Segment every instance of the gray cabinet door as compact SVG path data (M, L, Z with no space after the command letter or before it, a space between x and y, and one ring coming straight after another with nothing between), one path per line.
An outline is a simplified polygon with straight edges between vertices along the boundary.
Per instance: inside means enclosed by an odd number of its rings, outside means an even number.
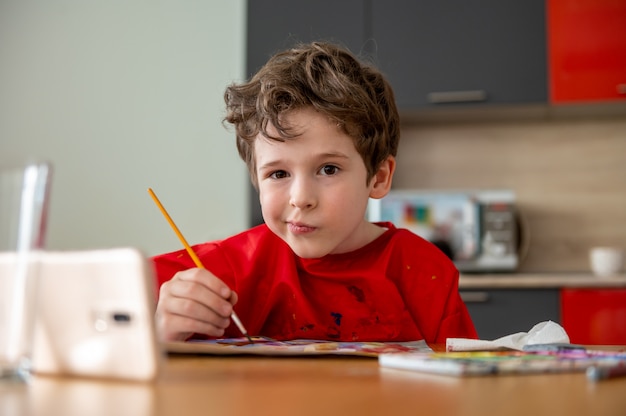
M394 87L399 108L404 109L458 104L517 103L547 102L547 90L545 5L543 0L372 0L372 37L375 43L378 66L385 72Z
M316 40L322 40L335 42L347 47L354 53L359 55L363 49L366 36L365 16L366 12L366 0L255 0L248 2L247 21L247 65L248 75L255 73L267 60L274 53L292 46L298 42L308 42Z
M506 290L461 290L461 295L473 320L480 339L491 340L518 332L527 332L537 323L549 320L561 324L559 293L559 289L534 289Z

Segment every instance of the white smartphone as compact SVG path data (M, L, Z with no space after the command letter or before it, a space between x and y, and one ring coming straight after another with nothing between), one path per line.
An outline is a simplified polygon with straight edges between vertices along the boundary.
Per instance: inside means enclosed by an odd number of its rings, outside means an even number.
M154 321L155 303L155 283L152 269L147 259L139 250L132 248L111 248L113 249L43 253L39 278L40 289L32 357L32 372L38 374L73 375L80 376L140 380L151 380L157 376L163 354L162 349L157 339Z

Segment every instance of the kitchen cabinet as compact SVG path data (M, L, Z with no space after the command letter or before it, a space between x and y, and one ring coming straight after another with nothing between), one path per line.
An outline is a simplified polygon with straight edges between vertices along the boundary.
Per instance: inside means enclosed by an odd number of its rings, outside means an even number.
M510 274L462 275L459 281L460 292L475 323L479 336L483 339L492 339L522 331L527 332L533 325L546 320L551 320L562 325L569 336L571 343L605 345L626 345L626 275L600 279L591 274L517 273Z
M626 288L563 288L561 292L561 308L562 324L569 336L572 343L585 344L614 345L626 345Z
M376 62L387 76L394 88L400 109L417 109L456 104L531 103L546 103L547 97L545 6L544 0L452 0L446 1L408 0L372 0L372 38L375 44Z
M606 101L626 101L626 1L620 0L547 0L550 102L554 104Z
M347 47L357 54L363 46L366 36L366 0L302 0L298 1L286 0L256 0L248 2L247 19L247 71L249 76L254 74L274 53L292 46L298 42L308 42L316 40L325 40L339 43Z
M538 323L549 320L560 323L559 290L555 288L547 289L501 289L479 290L461 290L461 295L472 318L480 339L492 340L518 332L527 332Z
M322 39L340 42L359 55L369 57L388 77L394 88L400 109L419 108L459 103L545 103L547 99L547 81L545 7L544 0L451 0L444 2L420 0L351 0L338 2L327 0L317 1L259 0L248 3L247 63L248 75L252 74L275 52L290 46L295 42Z

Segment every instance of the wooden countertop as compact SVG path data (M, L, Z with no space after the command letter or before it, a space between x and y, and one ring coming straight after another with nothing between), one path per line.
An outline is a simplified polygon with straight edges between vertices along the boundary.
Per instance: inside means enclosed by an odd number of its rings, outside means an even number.
M515 376L455 377L381 368L376 359L351 357L339 358L292 358L175 356L167 358L160 378L153 383L139 383L57 377L36 377L28 384L0 385L0 413L17 416L98 415L146 416L267 415L275 416L288 415L308 416L333 415L417 415L466 416L501 415L522 416L616 416L626 414L626 377L593 383L587 380L583 373L547 374Z
M459 281L459 287L461 290L474 289L531 289L554 288L626 288L626 274L622 274L610 277L597 277L589 273L503 273L501 274L496 273L492 274L462 274Z

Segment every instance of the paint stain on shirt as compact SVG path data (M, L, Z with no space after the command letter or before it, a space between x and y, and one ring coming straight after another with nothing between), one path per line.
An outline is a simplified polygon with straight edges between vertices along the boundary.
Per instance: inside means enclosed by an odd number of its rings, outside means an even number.
M339 339L341 335L341 333L339 329L337 327L333 326L329 326L327 330L327 334L326 334L329 339Z
M335 312L331 312L330 314L334 319L335 324L338 326L342 325L341 324L342 314L340 313Z
M315 326L314 324L305 324L307 325L303 325L300 329L300 331L305 332L310 331L308 330L313 330Z
M347 287L348 291L355 297L358 302L364 302L365 300L365 296L363 290L353 285Z

